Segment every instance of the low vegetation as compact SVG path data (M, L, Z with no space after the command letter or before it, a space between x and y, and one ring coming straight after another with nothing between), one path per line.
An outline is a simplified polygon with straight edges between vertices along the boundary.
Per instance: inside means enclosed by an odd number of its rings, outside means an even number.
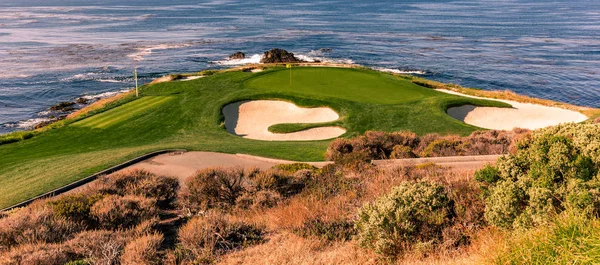
M411 147L410 151L428 149L429 144L418 147L427 138L405 133L369 133L349 141L352 151L338 153L335 163L319 169L305 164L279 165L267 170L232 168L209 168L188 177L182 189L175 179L138 171L104 177L79 192L39 201L30 206L0 215L0 264L299 264L594 264L600 262L599 235L598 171L600 160L600 124L584 124L566 124L536 131L488 132L455 139L466 145L474 139L484 139L482 150L495 150L500 146L510 152L496 163L477 170L456 170L434 165L380 168L365 162L364 158L383 157L390 150Z
M481 155L506 154L515 150L519 141L529 135L530 131L523 129L515 129L511 131L500 131L494 130L473 132L469 136L461 137L457 135L442 136L438 134L429 134L422 136L409 132L386 132L368 131L363 135L351 139L339 138L331 142L327 150L326 159L334 161L341 161L356 158L361 158L365 160L384 159L393 159L425 157Z

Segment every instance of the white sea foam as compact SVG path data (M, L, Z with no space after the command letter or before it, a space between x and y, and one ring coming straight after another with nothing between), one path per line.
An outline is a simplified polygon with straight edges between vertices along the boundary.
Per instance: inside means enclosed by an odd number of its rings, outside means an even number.
M426 74L426 72L421 70L409 70L393 69L387 68L375 67L371 69L383 72L401 74L415 74L422 75Z
M136 48L137 52L128 55L126 56L136 61L140 61L144 60L144 57L148 55L152 54L153 51L158 50L175 49L187 47L191 46L191 44L187 43L183 43L179 44L161 44L144 47Z
M124 93L129 91L129 89L123 89L119 91L117 91L105 92L97 94L89 95L85 95L81 97L90 100L96 100L111 97L118 94Z
M121 83L122 81L111 79L99 79L96 81L107 83Z
M220 65L235 65L254 64L260 64L260 62L263 57L264 56L259 54L255 54L251 56L252 57L241 59L229 59L218 61L213 62Z
M9 127L23 129L32 129L37 125L43 122L49 121L53 119L50 118L32 118L34 119L30 119L14 123L10 123L4 124L5 127Z

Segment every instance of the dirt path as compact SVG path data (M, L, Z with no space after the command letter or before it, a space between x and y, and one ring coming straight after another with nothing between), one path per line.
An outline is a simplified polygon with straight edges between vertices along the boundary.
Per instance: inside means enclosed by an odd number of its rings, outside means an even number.
M294 163L294 161L282 160L266 158L242 154L228 154L208 152L184 152L186 153L166 154L160 155L138 163L122 170L142 169L157 174L177 177L182 181L199 170L211 167L229 167L233 166L250 167L257 167L261 169L267 169L278 164L285 164ZM481 167L488 163L492 163L496 161L499 155L491 155L488 156L437 157L429 158L380 160L372 161L376 165L382 167L405 166L429 163L434 163L441 166L452 167L458 169L476 169ZM322 167L332 162L307 162L317 167Z

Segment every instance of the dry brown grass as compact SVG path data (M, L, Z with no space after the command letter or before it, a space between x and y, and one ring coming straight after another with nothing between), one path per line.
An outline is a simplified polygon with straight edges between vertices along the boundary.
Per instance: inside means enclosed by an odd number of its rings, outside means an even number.
M76 255L70 252L68 248L62 245L58 244L32 243L34 244L25 244L17 247L8 252L0 253L0 264L5 265L30 265L28 264L37 265L35 264L44 265L63 265L77 257Z
M126 235L121 232L105 230L94 230L92 231L85 231L76 235L76 236L64 244L66 246L73 252L89 260L93 264L118 264L122 252L127 240Z
M104 198L93 205L90 211L90 214L95 217L99 225L106 228L111 229L126 228L137 225L143 221L156 217L158 210L155 206L157 200L139 196L128 195L123 197L116 195L111 195Z
M280 232L269 237L266 243L227 255L223 257L219 264L279 264L283 265L288 264L367 264L378 264L377 259L374 255L350 242L338 242L332 243L314 239L306 239L287 232Z
M0 252L21 244L30 244L40 242L45 242L50 243L55 242L59 242L68 238L74 233L80 231L84 228L82 224L70 221L63 217L56 216L53 212L51 207L47 206L45 201L40 201L30 206L11 213L10 215L4 218L0 219Z
M121 265L150 265L161 264L161 261L158 250L163 240L163 235L155 233L154 234L150 234L139 237L128 243L125 247L123 253L121 257Z

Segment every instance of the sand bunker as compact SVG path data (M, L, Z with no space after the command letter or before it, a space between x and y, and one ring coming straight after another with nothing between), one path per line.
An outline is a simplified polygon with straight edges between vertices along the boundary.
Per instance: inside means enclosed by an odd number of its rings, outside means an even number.
M528 103L522 103L514 101L492 99L494 100L507 103L513 106L513 108L481 107L470 105L465 105L458 107L449 108L447 112L451 117L469 124L488 129L505 130L509 130L516 128L537 129L569 122L581 122L589 119L584 115L575 111L555 107L551 107ZM437 90L442 92L474 98L493 100L486 98L471 96L448 90Z
M319 127L291 133L279 134L272 133L268 131L269 127L276 124L289 123L317 123L334 121L339 119L339 115L331 109L323 107L317 108L302 108L288 102L271 100L257 100L255 101L245 101L228 104L223 109L223 113L225 117L225 127L231 133L246 138L259 140L276 141L297 141L320 140L334 138L344 134L346 130L340 127Z

